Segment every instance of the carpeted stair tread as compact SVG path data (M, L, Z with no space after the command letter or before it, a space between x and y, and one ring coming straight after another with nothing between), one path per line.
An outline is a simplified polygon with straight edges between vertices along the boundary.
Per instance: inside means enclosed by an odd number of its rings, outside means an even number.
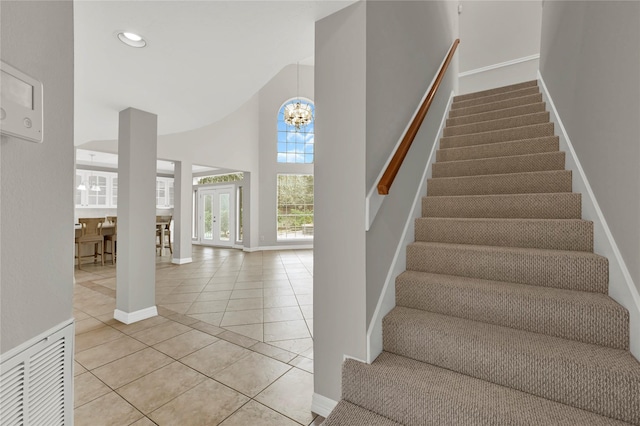
M446 127L464 125L468 124L494 120L498 119L542 112L546 110L546 105L543 101L530 104L517 106L509 108L491 111L458 117L451 118L447 118L446 123Z
M640 364L629 352L565 339L408 308L396 307L383 319L383 349L393 353L558 402L606 416L633 423L640 423Z
M422 198L422 217L449 217L454 218L458 217L477 218L535 218L558 219L576 219L581 218L581 193L547 193L537 194L532 194L467 195L455 196L430 196Z
M407 246L406 258L407 270L444 274L507 282L601 293L606 294L608 290L608 262L606 258L592 253L581 252L538 249L423 242L417 241Z
M549 112L545 111L523 115L510 117L505 117L498 119L462 125L446 127L443 132L443 136L451 136L464 135L503 129L524 126L549 122Z
M593 222L577 219L530 219L476 218L417 218L415 224L415 241L476 245L529 248L593 252Z
M501 157L559 151L559 137L555 136L548 136L537 138L520 140L456 148L440 149L436 150L436 163L486 158Z
M402 426L401 424L386 418L352 403L342 400L341 400L322 424L324 426Z
M369 409L405 425L441 425L512 426L537 425L542 426L561 425L622 425L627 424L579 409L480 380L448 370L385 352L369 365L348 358L343 364L343 399Z
M432 178L484 175L489 175L513 173L556 170L564 170L565 166L565 152L561 151L556 152L528 154L513 156L466 160L453 161L441 163L436 162L432 166Z
M572 192L571 170L558 170L556 171L542 171L506 174L454 177L433 178L428 179L427 196L479 195L500 194L547 193Z
M396 305L416 309L538 333L623 350L629 350L629 312L605 294L575 291L454 276L413 271L406 271L396 278Z
M533 80L529 81L500 87L466 94L458 95L453 98L454 102L462 101L506 92L510 92L521 89L533 87L537 87L537 80Z
M542 93L535 93L537 94L528 95L485 104L453 110L449 111L448 118L455 118L469 115L473 115L486 112L506 109L518 106L527 105L535 103L542 102Z
M490 95L478 97L466 100L452 102L451 106L451 110L476 106L489 103L493 103L504 100L521 97L534 94L539 93L539 89L536 85L532 87L529 87Z
M440 149L457 148L461 147L503 142L542 137L554 135L554 123L547 122L538 124L527 125L520 127L510 128L471 134L467 135L445 136L440 139Z

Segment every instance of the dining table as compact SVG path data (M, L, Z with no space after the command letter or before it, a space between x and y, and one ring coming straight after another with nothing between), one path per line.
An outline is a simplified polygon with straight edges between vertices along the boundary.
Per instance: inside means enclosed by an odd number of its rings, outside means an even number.
M160 229L160 241L164 243L165 239L166 228L170 225L170 221L156 219L156 229ZM115 232L115 226L109 222L106 222L101 226L102 230L102 235L113 235ZM82 233L82 228L80 224L75 224L75 238L81 237ZM164 256L165 252L165 245L161 243L160 246L160 256Z

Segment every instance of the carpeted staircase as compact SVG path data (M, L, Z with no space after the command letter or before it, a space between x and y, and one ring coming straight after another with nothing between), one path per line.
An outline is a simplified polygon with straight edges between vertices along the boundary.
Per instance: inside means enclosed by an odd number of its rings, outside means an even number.
M593 253L593 223L581 219L581 194L572 193L572 172L564 169L565 159L535 80L524 83L455 97L423 200L423 217L416 221L415 242L407 247L407 270L396 279L396 306L383 321L384 352L370 365L347 359L343 366L342 399L323 425L373 426L399 425L587 425L640 424L640 363L629 353L629 319L627 311L608 296L608 260Z

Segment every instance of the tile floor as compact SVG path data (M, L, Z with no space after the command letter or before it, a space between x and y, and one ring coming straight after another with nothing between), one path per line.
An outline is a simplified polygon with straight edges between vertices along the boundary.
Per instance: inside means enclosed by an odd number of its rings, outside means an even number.
M75 373L75 425L243 425L318 425L324 420L309 411L313 389L313 329L312 284L313 260L312 250L249 253L233 250L194 246L193 263L179 266L171 265L171 256L158 257L156 268L156 301L160 315L128 326L112 319L115 306L115 266L86 264L83 271L76 270L74 313L76 322Z

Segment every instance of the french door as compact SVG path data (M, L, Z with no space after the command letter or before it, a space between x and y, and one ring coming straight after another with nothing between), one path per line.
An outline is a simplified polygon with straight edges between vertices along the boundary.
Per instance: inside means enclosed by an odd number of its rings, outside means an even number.
M235 242L235 195L234 186L211 189L199 189L199 213L200 243L206 245L223 246L232 247Z

